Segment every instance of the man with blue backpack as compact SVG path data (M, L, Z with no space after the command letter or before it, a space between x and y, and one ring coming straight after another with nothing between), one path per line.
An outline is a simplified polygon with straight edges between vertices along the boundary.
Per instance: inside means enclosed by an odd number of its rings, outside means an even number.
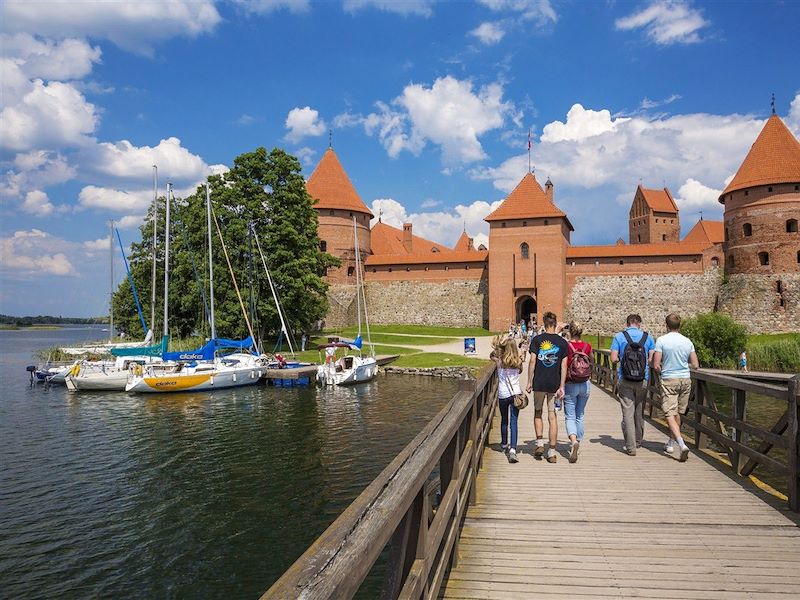
M644 404L649 376L649 366L655 347L655 340L646 332L641 329L641 317L637 314L630 314L626 321L626 328L615 335L611 347L611 362L618 363L618 388L617 392L622 412L622 430L625 441L624 452L631 456L636 456L636 449L642 445L644 429Z

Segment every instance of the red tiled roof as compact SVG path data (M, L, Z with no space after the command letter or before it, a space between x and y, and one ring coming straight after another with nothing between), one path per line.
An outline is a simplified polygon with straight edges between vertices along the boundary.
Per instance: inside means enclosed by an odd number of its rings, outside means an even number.
M699 255L712 244L708 243L669 242L662 243L619 245L585 246L572 246L567 248L566 254L567 258L593 258L616 257L682 256L689 255Z
M444 245L433 242L412 234L412 252L408 252L403 244L403 231L379 221L371 230L371 244L372 254L365 261L365 265L380 265L467 262L481 262L487 260L488 252L475 250L465 251L460 249L452 250Z
M734 177L721 194L719 201L724 204L724 195L730 192L756 186L783 183L800 182L800 144L777 115L772 115L767 121Z
M321 209L333 209L348 210L367 214L373 216L371 212L360 198L339 160L332 148L328 148L306 184L307 190L311 197L318 201L314 208Z
M533 174L527 173L516 187L495 211L483 219L488 222L500 220L545 217L562 217L566 218L566 214L559 209L545 193Z
M459 238L454 247L453 250L458 251L474 251L473 241L464 230Z
M700 219L685 237L682 243L711 243L713 244L724 242L724 225L722 221L711 221Z
M638 187L642 192L643 197L648 206L655 212L677 213L679 210L672 197L669 191L666 187L661 190L644 188L640 186Z

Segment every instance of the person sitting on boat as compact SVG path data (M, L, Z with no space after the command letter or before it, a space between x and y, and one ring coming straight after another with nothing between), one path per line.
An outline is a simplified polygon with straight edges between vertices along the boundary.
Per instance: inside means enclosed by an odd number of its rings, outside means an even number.
M325 360L326 364L330 363L335 361L335 347L331 346L329 346L325 348Z
M275 354L275 358L278 363L278 368L281 369L286 368L287 364L287 362L285 358L280 354Z

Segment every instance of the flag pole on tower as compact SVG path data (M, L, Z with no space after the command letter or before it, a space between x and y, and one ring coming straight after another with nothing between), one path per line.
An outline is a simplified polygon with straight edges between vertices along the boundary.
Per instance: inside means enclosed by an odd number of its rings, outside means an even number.
M528 136L528 157L529 169L529 173L532 172L531 161L531 131L529 127Z

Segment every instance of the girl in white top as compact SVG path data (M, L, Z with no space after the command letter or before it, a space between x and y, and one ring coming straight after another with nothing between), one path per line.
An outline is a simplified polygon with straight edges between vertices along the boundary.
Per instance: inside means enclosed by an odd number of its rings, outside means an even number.
M519 410L514 404L514 396L522 393L520 382L520 377L523 361L519 354L516 341L511 337L496 336L493 341L493 350L490 357L497 363L499 381L498 386L498 400L501 417L501 445L507 456L510 463L518 462L516 451L518 432L518 420ZM510 444L509 441L509 428L510 430Z

